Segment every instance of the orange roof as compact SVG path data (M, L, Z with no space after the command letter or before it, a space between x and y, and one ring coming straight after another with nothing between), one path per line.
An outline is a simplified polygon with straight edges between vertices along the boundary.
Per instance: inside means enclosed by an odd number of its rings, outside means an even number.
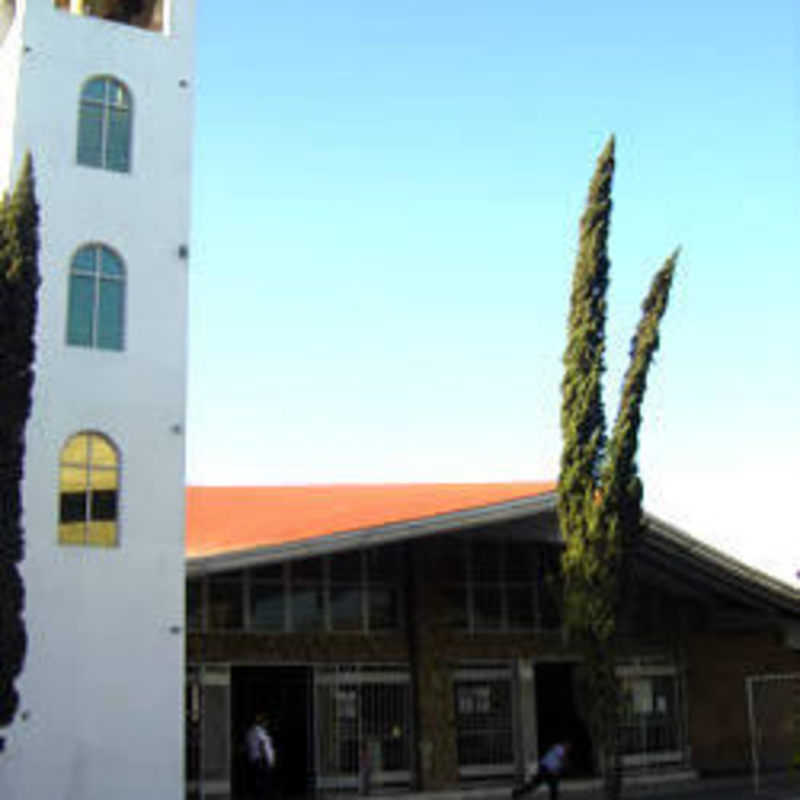
M187 487L186 529L186 553L189 558L215 555L285 544L342 532L372 528L497 504L548 493L556 488L553 482L511 482L513 483L349 485L218 487Z

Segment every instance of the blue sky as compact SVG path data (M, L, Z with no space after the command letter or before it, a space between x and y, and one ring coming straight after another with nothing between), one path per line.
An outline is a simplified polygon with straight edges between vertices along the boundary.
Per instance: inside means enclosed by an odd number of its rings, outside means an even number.
M793 0L746 3L537 2L533 0L303 3L198 1L187 479L206 484L547 479L557 476L559 396L568 294L580 213L596 156L611 131L617 136L608 345L608 409L613 410L631 335L650 276L676 244L684 247L647 398L640 454L647 508L696 536L789 581L800 566L800 531L794 500L800 468L800 285L797 235L800 132L800 24Z

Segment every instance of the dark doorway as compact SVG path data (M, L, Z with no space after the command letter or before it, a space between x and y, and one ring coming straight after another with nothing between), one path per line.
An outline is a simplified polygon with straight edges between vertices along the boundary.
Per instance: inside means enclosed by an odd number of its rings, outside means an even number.
M245 757L244 739L255 713L262 712L267 715L269 732L276 750L276 765L274 779L276 800L289 800L311 796L314 782L313 751L312 669L308 667L247 666L231 668L231 718L233 743L232 790L234 798L246 798L244 781Z
M576 702L574 683L575 674L575 665L571 663L538 663L535 673L538 745L540 757L556 742L568 740L572 743L568 771L570 777L581 777L593 774L592 744L585 722L579 712Z

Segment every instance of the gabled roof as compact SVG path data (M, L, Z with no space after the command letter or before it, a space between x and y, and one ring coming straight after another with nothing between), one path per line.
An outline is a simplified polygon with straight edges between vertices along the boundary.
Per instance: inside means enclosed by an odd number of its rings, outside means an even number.
M329 553L335 543L358 537L363 545L368 540L395 541L405 530L420 535L428 527L440 531L522 514L543 501L553 504L555 483L550 482L510 482L512 483L347 485L231 487L188 487L187 492L186 554L191 564L209 560L234 566L269 555L271 560L303 552L314 541Z

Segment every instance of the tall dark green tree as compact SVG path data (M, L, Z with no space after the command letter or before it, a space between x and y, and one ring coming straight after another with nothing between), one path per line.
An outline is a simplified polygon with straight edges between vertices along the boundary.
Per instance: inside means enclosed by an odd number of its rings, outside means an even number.
M21 496L24 456L24 432L30 411L33 382L34 340L38 285L39 213L36 199L32 158L27 155L13 193L3 198L0 208L0 728L9 725L13 719L19 703L15 682L22 669L27 643L23 618L24 588L18 566L24 551Z
M673 252L653 278L631 346L630 361L625 374L618 411L610 437L607 432L603 393L603 374L605 370L605 330L610 263L607 248L612 204L611 195L615 159L615 141L611 136L599 157L580 224L579 245L572 283L562 386L561 428L563 444L558 491L558 517L565 544L561 565L564 579L564 624L570 640L584 655L581 672L588 720L604 772L605 795L610 800L619 797L621 788L617 734L620 697L616 675L617 643L620 619L627 590L627 563L642 527L642 487L636 460L642 406L648 372L659 343L658 329L667 304L678 252Z

